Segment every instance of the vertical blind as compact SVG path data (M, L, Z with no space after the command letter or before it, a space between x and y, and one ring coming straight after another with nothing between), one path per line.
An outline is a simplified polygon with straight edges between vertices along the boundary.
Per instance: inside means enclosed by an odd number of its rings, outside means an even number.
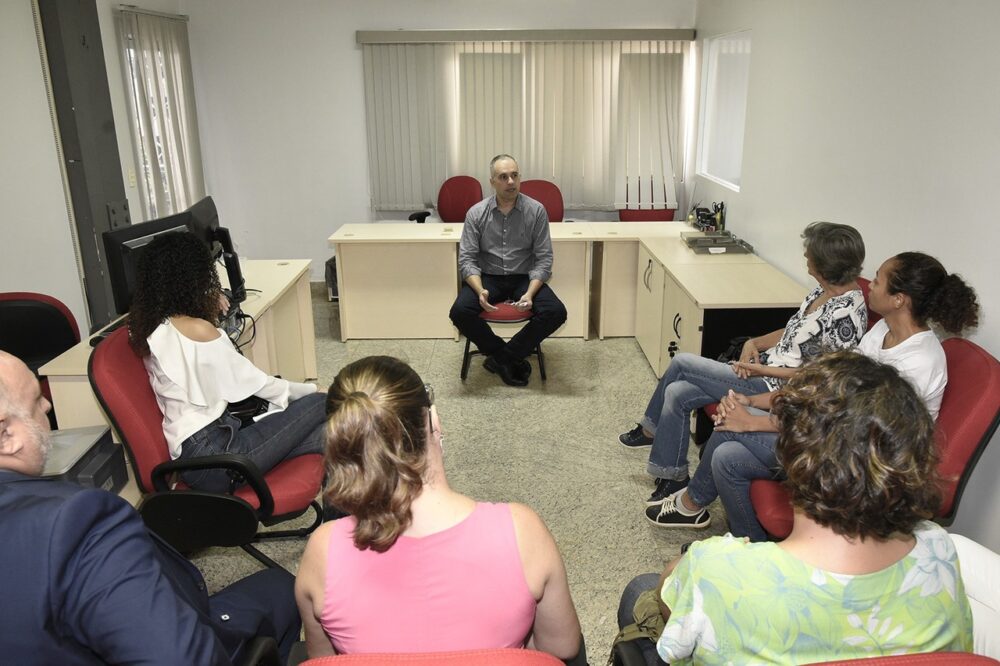
M116 15L124 78L137 164L143 173L140 191L146 219L164 216L185 209L205 195L186 21L181 17L173 18L126 10L121 10Z
M620 208L677 207L676 189L683 175L683 76L689 41L605 41L561 42L462 42L423 44L363 44L363 54L371 184L374 210L413 210L434 203L441 183L451 175L473 175L487 185L489 160L498 153L509 153L517 157L523 177L551 180L561 188L567 208L609 210Z

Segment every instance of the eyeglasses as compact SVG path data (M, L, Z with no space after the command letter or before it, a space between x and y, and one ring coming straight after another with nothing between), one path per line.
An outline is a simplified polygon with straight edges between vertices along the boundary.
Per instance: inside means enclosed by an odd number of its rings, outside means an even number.
M434 389L432 385L428 384L424 384L424 389L427 395L428 401L428 428L430 432L434 432L433 422L431 414L431 408L434 404Z

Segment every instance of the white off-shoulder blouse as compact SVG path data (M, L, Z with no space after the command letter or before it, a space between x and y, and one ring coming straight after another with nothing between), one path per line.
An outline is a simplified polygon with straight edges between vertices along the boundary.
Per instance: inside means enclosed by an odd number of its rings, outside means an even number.
M292 382L267 375L239 353L221 328L219 338L206 342L195 341L183 335L169 320L164 320L147 339L151 354L143 360L163 416L163 430L173 460L180 456L182 442L222 415L228 404L256 395L270 402L268 411L255 418L260 419L286 408L290 402L317 391L316 384Z

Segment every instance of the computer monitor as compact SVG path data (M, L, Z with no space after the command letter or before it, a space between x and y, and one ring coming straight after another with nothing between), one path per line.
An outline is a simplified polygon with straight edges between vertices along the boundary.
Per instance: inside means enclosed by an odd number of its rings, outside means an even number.
M116 310L119 315L126 313L130 308L135 287L138 260L144 247L157 237L166 233L189 232L194 234L208 246L214 258L221 257L225 265L232 295L231 302L236 305L246 299L246 289L239 262L228 229L219 226L216 208L211 197L205 197L187 210L167 217L140 223L103 233L105 252Z
M120 315L125 314L130 308L136 284L136 273L138 262L144 248L157 237L170 233L188 233L188 214L184 212L167 217L124 227L116 230L108 231L103 234L106 258L116 311Z
M213 256L217 258L221 255L226 269L233 303L242 303L246 298L246 291L238 256L233 245L230 233L228 229L219 225L218 213L212 197L208 196L191 206L187 211L189 230L197 236L211 248Z

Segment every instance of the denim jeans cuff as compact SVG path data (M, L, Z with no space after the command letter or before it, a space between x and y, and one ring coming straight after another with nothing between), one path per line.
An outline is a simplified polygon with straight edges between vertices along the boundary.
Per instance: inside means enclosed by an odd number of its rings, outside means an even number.
M643 416L638 423L642 428L653 435L655 435L656 431L656 424L647 416Z
M676 481L682 481L688 478L688 467L662 467L650 461L647 464L647 473L656 478L661 479L666 479Z

